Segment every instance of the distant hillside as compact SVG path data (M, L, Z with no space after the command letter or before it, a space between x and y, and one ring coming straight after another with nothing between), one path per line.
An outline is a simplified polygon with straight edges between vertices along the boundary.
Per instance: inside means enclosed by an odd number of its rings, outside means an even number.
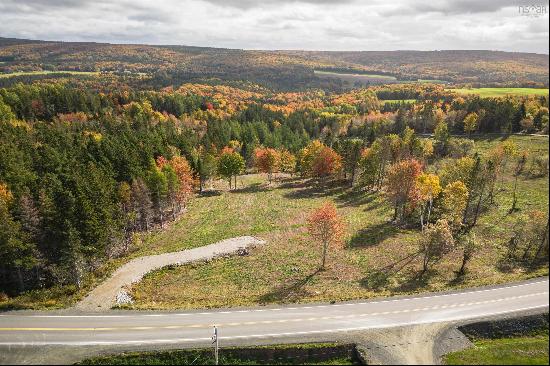
M345 63L352 69L361 68L371 71L399 75L403 78L418 79L441 79L455 82L490 83L499 83L514 82L521 83L536 82L548 85L549 56L542 54L476 50L467 51L461 50L448 50L446 51L373 51L351 52L285 52L291 55L299 56L311 61L320 60L324 62Z
M48 42L0 38L0 72L6 73L20 71L100 71L127 74L149 75L154 83L160 85L172 85L194 80L213 77L225 80L247 80L277 89L301 89L311 87L332 89L344 87L345 81L338 79L321 79L314 75L315 69L343 72L369 72L394 76L399 80L435 79L456 83L469 83L487 86L548 86L548 55L486 51L397 51L335 52L313 51L258 51L178 46L125 45L78 42Z

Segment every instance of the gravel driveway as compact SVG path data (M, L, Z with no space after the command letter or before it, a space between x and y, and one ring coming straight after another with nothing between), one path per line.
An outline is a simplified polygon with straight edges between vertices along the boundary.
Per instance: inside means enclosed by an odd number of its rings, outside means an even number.
M144 275L151 271L171 265L178 265L200 260L206 260L221 256L235 253L240 249L247 248L252 246L264 244L265 242L250 236L243 236L224 240L207 246L170 253L140 257L132 260L115 271L112 276L89 293L85 298L75 305L75 309L86 311L104 311L110 309L116 302L117 297L124 297L124 288L142 279Z

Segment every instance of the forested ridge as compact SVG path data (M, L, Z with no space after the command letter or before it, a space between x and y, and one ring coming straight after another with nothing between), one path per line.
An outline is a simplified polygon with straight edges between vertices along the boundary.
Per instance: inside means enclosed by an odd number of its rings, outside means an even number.
M374 51L352 52L282 51L257 51L179 46L125 45L78 42L48 42L0 38L0 72L7 73L36 71L72 71L116 73L122 75L147 75L148 85L156 88L188 82L202 81L206 78L219 78L226 81L247 80L278 90L303 90L314 87L340 91L345 87L341 81L320 79L314 75L314 69L329 69L347 72L375 73L394 76L399 80L433 79L456 83L466 83L474 85L513 86L548 86L548 55L490 51Z

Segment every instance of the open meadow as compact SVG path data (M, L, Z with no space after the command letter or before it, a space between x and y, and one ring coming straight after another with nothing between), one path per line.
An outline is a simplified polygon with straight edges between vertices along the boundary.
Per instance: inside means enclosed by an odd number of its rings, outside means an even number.
M239 178L238 190L230 192L223 189L223 181L217 189L194 200L183 217L164 232L149 236L137 252L141 254L159 253L204 245L226 238L246 234L255 235L267 241L266 245L252 250L249 256L222 258L208 262L168 268L151 273L132 289L136 309L204 308L292 302L337 301L483 285L513 281L547 274L547 267L530 271L498 269L498 264L504 252L503 244L508 240L513 226L519 217L534 209L546 211L548 207L548 182L546 178L521 178L518 187L520 194L519 211L511 213L513 179L508 171L503 180L499 182L495 205L483 214L475 231L482 243L482 250L473 258L465 277L457 279L456 272L460 266L461 254L457 251L448 256L425 277L419 280L421 262L417 254L420 231L416 228L401 228L391 223L392 209L382 194L357 191L338 181L322 184L296 178L280 178L270 185L262 175L247 175ZM330 249L327 270L318 272L321 249L307 234L305 225L307 214L327 200L334 202L346 223L346 235L343 247ZM535 154L548 150L548 138L512 137L519 145ZM503 139L477 141L476 148L481 152Z
M500 97L509 95L520 96L548 96L549 92L548 88L506 88L502 87L500 88L468 88L446 89L450 91L454 91L460 94L471 94L478 95L483 98L496 97Z

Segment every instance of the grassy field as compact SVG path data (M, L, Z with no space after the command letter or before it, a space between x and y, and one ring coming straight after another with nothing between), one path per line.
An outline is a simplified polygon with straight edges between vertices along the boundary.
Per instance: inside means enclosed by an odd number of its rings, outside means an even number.
M325 79L339 79L352 85L357 82L364 84L376 84L395 83L399 81L396 77L388 75L372 74L354 74L342 73L326 71L314 70L315 76Z
M544 95L548 96L550 90L542 88L464 88L460 89L446 89L448 90L463 94L475 94L485 98L490 97L499 97L509 95L525 96L532 95L544 96Z
M347 352L339 352L334 348L335 344L296 344L295 345L265 346L239 349L233 348L221 348L219 356L219 363L229 365L253 365L260 364L283 365L303 364L316 365L348 365L361 364L354 357L346 354ZM92 358L83 361L78 364L89 365L188 365L192 364L205 365L214 365L213 353L211 349L195 349L193 350L183 350L148 352L136 352ZM309 361L303 362L304 359ZM352 346L349 346L350 351Z
M494 267L503 253L502 244L509 239L511 229L518 218L533 209L548 210L548 178L534 179L524 176L519 181L519 211L511 213L513 179L508 172L501 184L499 178L496 205L482 216L476 231L484 246L469 266L470 270L465 277L457 279L455 273L459 266L461 254L458 250L444 259L422 281L417 278L421 265L417 252L419 233L417 228L400 228L391 223L392 209L382 194L357 191L338 181L323 185L296 178L281 178L269 186L265 176L252 174L240 177L238 191L227 191L227 182L216 182L211 193L193 198L184 216L166 228L144 235L127 256L111 261L88 279L80 291L70 286L34 291L0 302L0 309L41 308L57 308L69 306L82 297L95 285L122 264L135 257L197 247L240 235L254 235L267 241L266 245L253 249L250 256L224 258L151 272L132 289L136 309L203 308L255 305L259 304L322 301L336 301L482 285L518 280L548 274L547 267L531 271L517 269L503 273ZM321 247L309 239L304 224L309 212L327 200L333 201L346 222L346 234L344 246L330 250L327 270L318 273ZM510 136L520 146L535 155L548 154L548 137ZM502 138L476 139L476 151L483 152L500 142Z
M348 82L352 84L356 82L376 84L391 83L434 83L438 84L441 83L445 83L445 81L441 80L420 79L416 80L400 80L395 77L390 75L372 74L363 74L343 73L327 71L318 70L314 70L315 75L321 78L337 78Z
M201 308L239 306L273 303L346 300L489 284L522 279L547 274L547 268L531 271L515 270L503 273L495 267L503 252L502 244L508 240L512 228L518 217L533 209L548 210L548 182L546 178L536 179L524 178L519 181L520 211L510 214L512 179L508 174L500 185L495 205L482 216L475 230L483 244L482 251L471 261L469 274L458 280L455 273L459 266L461 253L457 252L448 256L423 280L417 278L420 266L417 250L418 230L399 228L389 222L393 211L381 194L357 192L337 183L324 186L297 179L286 179L269 186L261 175L243 176L240 181L241 188L235 192L222 191L218 194L197 198L191 205L187 216L167 230L150 237L140 251L145 254L198 246L225 238L248 233L267 240L267 244L252 251L250 256L217 259L207 263L198 263L155 271L146 276L132 291L136 301L134 309ZM344 247L330 250L328 270L317 272L321 248L309 239L304 225L308 212L326 200L335 202L347 225L347 233ZM548 139L522 141L521 145L534 153L548 150ZM494 140L479 140L476 147L482 151L495 144Z
M314 74L321 77L335 77L348 80L359 81L368 81L372 79L392 80L396 81L397 79L396 77L388 75L372 74L360 74L344 73L332 72L328 71L314 70Z
M485 339L474 341L474 347L461 351L452 353L445 356L445 364L452 365L549 365L549 353L548 346L549 342L548 329L547 332L537 335L495 339Z
M96 72L92 72L70 71L49 71L44 70L44 71L21 72L5 73L0 73L0 78L6 78L20 76L43 75L67 74L76 75L97 75L100 73Z

